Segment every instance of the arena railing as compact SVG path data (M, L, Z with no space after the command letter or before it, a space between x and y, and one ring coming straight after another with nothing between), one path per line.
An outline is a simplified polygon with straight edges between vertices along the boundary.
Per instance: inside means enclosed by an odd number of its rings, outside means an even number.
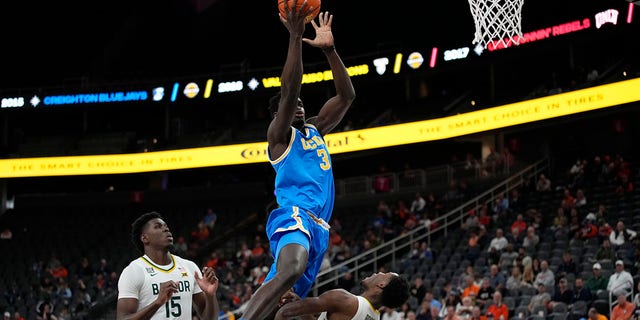
M430 246L433 236L447 236L450 230L459 228L469 213L470 209L478 209L484 204L493 202L498 195L507 194L512 190L520 186L526 181L533 178L546 171L550 166L550 159L546 157L528 166L491 188L435 219L422 224L414 229L396 238L381 244L347 260L321 271L316 278L311 295L316 296L327 286L334 287L338 285L338 280L347 272L353 273L354 279L361 279L364 274L373 270L378 270L378 263L382 261L390 261L392 268L396 269L399 261L415 242L425 240Z

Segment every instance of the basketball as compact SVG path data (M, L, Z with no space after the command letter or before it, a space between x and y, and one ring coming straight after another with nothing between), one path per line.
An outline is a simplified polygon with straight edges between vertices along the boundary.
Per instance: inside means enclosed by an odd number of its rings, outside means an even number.
M317 17L320 11L321 0L307 0L307 7L313 7L312 13L308 15L305 19L305 24L310 22ZM284 0L278 0L278 6L281 17L285 17L284 4ZM304 0L297 0L296 8L300 8L304 2ZM294 0L288 0L289 7L293 7Z

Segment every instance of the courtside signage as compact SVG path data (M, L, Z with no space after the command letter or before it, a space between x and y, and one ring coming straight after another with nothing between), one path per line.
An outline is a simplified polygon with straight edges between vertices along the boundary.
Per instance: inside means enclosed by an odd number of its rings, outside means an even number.
M329 134L324 139L330 151L334 154L438 140L445 139L584 112L640 101L640 78L619 82L496 107L442 118L374 128ZM0 160L0 178L47 176L82 175L133 173L255 163L268 161L266 150L267 142L131 154L59 157L8 159Z

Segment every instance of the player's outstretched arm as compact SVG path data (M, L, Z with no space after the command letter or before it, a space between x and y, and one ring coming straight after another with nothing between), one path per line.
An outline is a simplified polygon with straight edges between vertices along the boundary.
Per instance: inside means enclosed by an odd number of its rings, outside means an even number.
M358 307L357 298L352 294L342 289L333 289L326 292L317 297L310 297L300 300L292 299L294 300L284 304L278 311L275 318L277 320L289 319L295 317L300 317L304 320L316 319L318 314L326 311L333 314L354 315Z
M336 95L329 99L321 109L316 118L309 119L308 121L316 126L322 135L329 133L338 125L355 99L356 95L352 82L342 60L336 51L335 46L334 39L331 28L333 17L329 12L321 12L318 16L318 23L311 21L317 36L313 39L304 38L303 41L315 47L322 49L326 56L332 71L336 91Z

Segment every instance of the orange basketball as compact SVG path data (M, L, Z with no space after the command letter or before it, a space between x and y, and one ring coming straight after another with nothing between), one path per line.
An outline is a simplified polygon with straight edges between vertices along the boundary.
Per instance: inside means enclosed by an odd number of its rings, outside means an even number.
M305 24L310 22L317 17L320 11L321 0L307 0L307 7L313 7L312 13L308 15L305 19ZM281 16L285 17L284 4L284 0L278 0L278 5L279 11ZM296 8L300 8L304 2L304 0L297 0ZM289 7L293 7L294 0L288 0Z

